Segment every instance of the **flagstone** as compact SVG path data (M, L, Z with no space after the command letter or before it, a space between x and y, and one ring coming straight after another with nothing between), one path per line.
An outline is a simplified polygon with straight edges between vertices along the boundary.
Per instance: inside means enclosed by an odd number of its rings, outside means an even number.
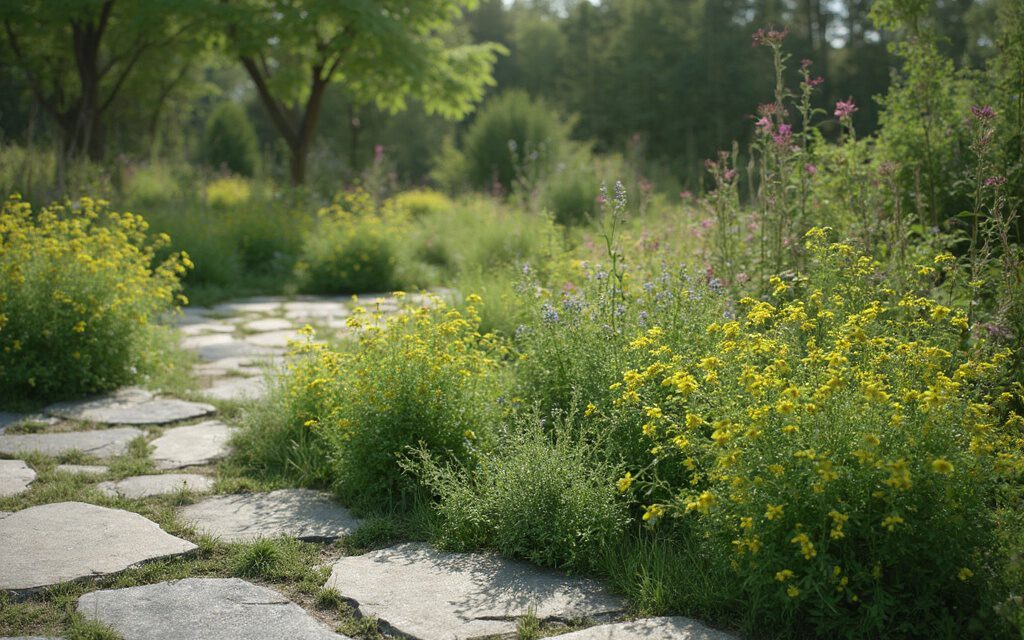
M78 502L65 502L37 506L18 511L0 519L0 590L21 594L63 582L112 574L146 561L188 553L195 549L196 545L166 533L155 523L136 513Z

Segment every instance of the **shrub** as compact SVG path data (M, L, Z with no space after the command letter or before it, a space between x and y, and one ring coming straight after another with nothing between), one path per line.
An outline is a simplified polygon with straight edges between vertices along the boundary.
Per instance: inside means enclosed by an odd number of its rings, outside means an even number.
M705 536L728 553L750 603L750 622L817 636L951 635L991 616L991 606L1001 593L1007 556L998 546L997 506L1004 488L1021 479L1021 418L1007 409L1011 396L992 397L990 384L1006 356L970 355L960 348L968 326L965 314L913 293L898 294L879 281L876 263L842 244L827 244L823 230L811 230L807 247L814 260L811 277L789 281L773 278L775 302L742 299L739 317L707 326L713 341L700 355L678 354L661 340L661 330L652 328L633 342L647 357L625 372L617 387L620 420L641 425L652 455L644 470L634 469L648 493L643 519L651 524L668 515L690 518L696 536ZM635 479L628 473L619 482L628 491Z
M243 108L232 102L225 102L215 108L207 122L203 147L205 161L214 168L225 167L235 173L245 176L252 176L258 166L259 154L255 132Z
M546 209L553 215L556 222L568 226L586 224L599 213L598 198L600 183L593 170L584 166L562 167L547 179L544 188L543 202Z
M563 239L548 217L516 210L486 198L478 198L461 202L455 207L417 219L409 232L415 258L440 267L445 276L450 277L463 272L483 271L488 272L500 267L514 266L518 269L528 262L541 263L563 251Z
M109 389L135 380L143 371L156 364L154 317L173 308L180 277L191 264L186 254L174 254L153 268L154 252L170 241L165 235L147 239L147 223L138 215L107 212L105 202L83 198L71 206L51 206L34 214L28 204L12 197L5 205L0 220L0 387L3 398L70 396Z
M482 453L469 467L439 463L429 451L419 450L407 465L438 497L435 509L439 516L439 544L457 550L469 550L486 547L545 566L575 569L592 569L603 548L620 540L625 522L625 504L619 498L611 480L617 475L615 469L602 460L599 449L573 431L570 417L556 427L554 436L536 415L520 420L496 450Z
M387 200L385 207L402 213L410 218L417 219L429 215L442 213L451 210L455 204L444 194L428 189L417 189L400 193Z
M340 495L351 505L366 510L405 504L415 492L417 486L402 472L398 458L409 447L423 447L442 461L465 461L490 441L491 424L497 380L495 359L502 351L492 338L477 333L478 317L473 305L480 301L473 295L464 315L434 298L428 306L407 310L387 320L358 310L348 322L352 329L361 331L358 347L351 351L337 351L311 346L306 357L295 364L287 381L292 411L286 419L293 428L309 428L324 443L332 464L332 480Z
M208 205L216 209L223 210L246 204L251 200L252 192L249 182L243 178L235 177L224 177L211 181L206 187L206 200Z
M509 91L484 105L466 134L462 152L466 159L470 185L491 191L496 184L508 194L517 183L525 182L533 184L548 174L559 158L568 138L568 127L560 121L558 114L542 102L533 100L523 91Z
M405 220L395 213L375 213L368 195L364 191L346 195L343 202L319 211L317 224L304 238L297 274L301 287L306 291L322 293L351 293L392 290L401 287L399 280L400 235Z
M168 165L159 163L155 163L133 168L124 189L125 195L134 206L145 206L180 199L182 195L180 187L176 178Z

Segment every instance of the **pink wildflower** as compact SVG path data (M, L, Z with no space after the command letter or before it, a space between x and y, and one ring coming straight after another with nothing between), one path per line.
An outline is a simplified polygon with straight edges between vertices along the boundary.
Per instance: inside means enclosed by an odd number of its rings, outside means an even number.
M840 118L849 117L858 110L853 100L851 98L846 101L837 101L835 111L834 113L835 117Z

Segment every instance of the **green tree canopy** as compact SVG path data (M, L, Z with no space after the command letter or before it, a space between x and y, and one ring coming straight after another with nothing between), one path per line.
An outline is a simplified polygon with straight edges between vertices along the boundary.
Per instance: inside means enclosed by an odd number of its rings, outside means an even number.
M94 160L102 159L105 151L103 118L133 73L137 73L145 56L182 38L195 36L194 2L165 0L24 0L0 3L0 17L7 46L35 99L59 126L62 156L68 159L86 155Z
M491 70L501 47L490 43L453 45L443 36L474 0L377 0L236 0L211 6L214 13L225 26L225 49L240 60L252 79L268 115L291 152L290 172L293 184L304 183L308 155L328 84L335 82L343 83L347 94L358 103L373 103L391 113L405 108L408 98L419 100L428 112L455 119L467 114L483 96L486 86L493 84Z

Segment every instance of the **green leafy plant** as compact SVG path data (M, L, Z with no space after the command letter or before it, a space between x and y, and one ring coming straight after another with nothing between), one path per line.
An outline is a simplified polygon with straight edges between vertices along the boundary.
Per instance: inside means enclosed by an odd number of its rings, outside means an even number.
M626 520L625 505L619 498L611 481L617 470L603 460L599 447L582 437L572 424L573 416L564 417L554 428L547 428L535 414L512 421L497 447L474 459L469 466L451 465L424 449L414 452L407 466L438 498L435 509L439 517L438 540L445 547L461 550L492 548L506 555L527 559L541 565L579 570L592 569L601 549L619 540Z
M401 287L399 280L400 235L405 219L397 212L375 212L368 195L362 191L345 195L343 202L319 211L317 224L305 237L297 270L300 285L304 290L321 293L351 293L392 290Z
M205 162L216 169L224 168L239 175L252 177L259 165L259 151L255 132L244 109L234 102L223 102L215 108L208 119L203 144L203 153Z
M4 398L70 396L113 388L139 379L145 371L158 365L155 317L172 309L181 300L179 279L192 265L186 253L174 254L153 267L154 253L171 240L165 235L149 238L146 223L140 216L108 212L105 202L83 198L67 206L53 205L33 214L28 204L13 197L6 202L0 220L0 385Z

